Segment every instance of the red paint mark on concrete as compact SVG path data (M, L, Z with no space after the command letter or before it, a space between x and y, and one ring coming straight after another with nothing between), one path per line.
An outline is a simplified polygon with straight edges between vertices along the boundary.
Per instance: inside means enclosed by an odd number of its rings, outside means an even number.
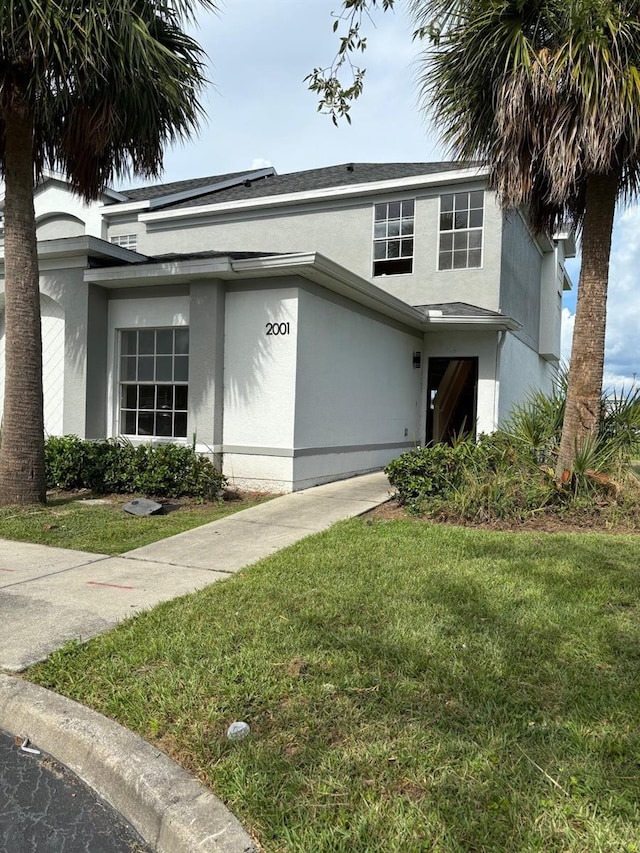
M8 573L13 573L17 570L2 568L0 568L0 571Z
M94 581L89 581L87 585L93 585L112 588L121 589L132 590L136 588L132 586L121 585L106 583Z

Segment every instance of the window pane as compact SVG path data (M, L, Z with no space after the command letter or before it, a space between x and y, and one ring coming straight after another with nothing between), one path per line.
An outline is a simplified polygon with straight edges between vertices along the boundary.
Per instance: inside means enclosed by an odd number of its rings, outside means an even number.
M482 232L479 230L475 231L469 231L469 247L474 249L481 248L482 238Z
M170 385L166 386L157 386L157 409L164 410L169 409L173 409L173 405L174 387Z
M154 416L153 412L140 412L138 416L138 427L137 434L140 435L149 436L153 435L154 423Z
M441 252L439 256L439 270L450 270L452 267L452 253L448 252Z
M172 423L173 417L172 413L157 412L156 415L156 427L155 436L169 437L172 436Z
M447 233L440 236L440 251L451 251L453 247L453 233Z
M400 219L400 213L401 207L400 202L392 202L388 204L388 219Z
M121 385L121 408L126 409L135 409L137 406L137 385Z
M156 374L155 379L159 382L168 382L172 381L172 368L173 358L170 356L156 356Z
M402 202L402 213L403 217L413 217L414 213L414 200L406 200Z
M120 375L121 381L135 381L136 377L136 360L135 356L125 356L121 358L121 368Z
M121 331L121 355L135 355L136 353L137 331Z
M392 220L388 222L388 237L398 237L400 233L400 220Z
M453 211L453 194L442 195L440 200L441 206L441 212L449 212Z
M467 267L467 251L455 251L454 254L454 258L453 269L463 269Z
M375 242L374 245L374 259L377 260L384 259L386 252L386 242Z
M141 330L139 332L138 339L139 353L150 354L154 353L155 332L152 330Z
M174 381L180 382L184 382L188 381L188 367L189 361L188 356L176 356L174 362Z
M454 250L466 250L468 245L468 231L463 231L461 232L454 232L453 239L453 246Z
M173 329L162 329L157 331L156 336L156 352L162 354L173 354Z
M413 239L403 239L401 242L401 257L412 257L413 253Z
M454 196L454 206L456 212L460 211L467 210L469 206L469 195L466 191L461 193L456 193Z
M414 229L414 223L413 219L403 219L401 222L401 235L413 235Z
M469 203L470 208L483 208L484 195L483 191L474 191L469 194L470 198Z
M376 222L374 226L374 238L380 239L380 238L384 239L387 235L386 221L381 222Z
M469 227L481 227L483 223L483 210L471 210L469 216Z
M137 386L139 390L139 409L155 409L155 385L141 385Z
M449 231L453 229L453 214L449 212L445 213L442 213L440 217L440 228L443 232L447 230Z
M175 386L175 409L187 411L188 390L187 386Z
M455 212L455 228L458 229L468 228L468 212L464 211L465 212Z
M375 205L375 220L378 221L385 220L387 217L387 207L386 203L380 203Z
M179 328L175 330L175 353L188 355L189 351L189 328Z
M481 265L481 249L471 249L468 254L468 266L472 268L479 268Z
M391 241L387 244L388 246L388 258L398 258L400 255L400 240L396 241Z
M127 435L136 435L136 412L127 411L121 413L120 428L120 432Z
M138 375L137 377L139 381L153 381L154 377L154 356L140 356L138 359Z
M176 413L174 417L174 437L186 437L187 433L187 417L186 413Z

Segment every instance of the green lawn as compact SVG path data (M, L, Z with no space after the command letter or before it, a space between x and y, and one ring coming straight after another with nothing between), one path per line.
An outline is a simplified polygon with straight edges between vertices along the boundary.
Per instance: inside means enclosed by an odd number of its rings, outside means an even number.
M29 678L108 714L162 747L208 783L271 853L360 853L578 851L638 851L640 840L640 538L631 536L496 533L402 521L355 519L297 544L231 579L138 616L107 635L63 651L26 673ZM224 734L233 719L247 720L252 730L248 740L230 744Z
M142 517L133 516L122 511L122 507L132 496L117 496L102 505L84 503L76 497L53 497L44 507L18 508L14 507L0 508L0 538L10 539L104 554L117 554L145 545L212 521L267 499L265 495L247 495L240 499L200 505L178 499L172 502L178 508L165 515Z

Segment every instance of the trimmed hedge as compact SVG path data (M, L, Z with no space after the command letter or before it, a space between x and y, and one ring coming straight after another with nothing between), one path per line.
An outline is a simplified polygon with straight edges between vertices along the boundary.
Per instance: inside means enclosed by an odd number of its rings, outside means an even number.
M157 497L173 497L187 496L210 500L216 499L226 483L226 479L205 456L199 455L191 448L168 443L157 446L146 444L135 446L129 442L118 440L89 441L71 435L48 438L45 445L47 487L66 489L87 488L97 493L141 493Z

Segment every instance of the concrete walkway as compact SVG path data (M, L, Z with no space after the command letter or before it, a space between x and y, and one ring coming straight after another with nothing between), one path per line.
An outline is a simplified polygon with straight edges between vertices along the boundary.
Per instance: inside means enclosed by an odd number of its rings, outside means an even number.
M70 640L84 640L104 632L135 612L204 587L236 572L242 568L340 520L360 515L389 499L389 485L384 473L377 472L287 495L192 530L128 552L116 557L0 540L0 670L16 673L43 659Z

